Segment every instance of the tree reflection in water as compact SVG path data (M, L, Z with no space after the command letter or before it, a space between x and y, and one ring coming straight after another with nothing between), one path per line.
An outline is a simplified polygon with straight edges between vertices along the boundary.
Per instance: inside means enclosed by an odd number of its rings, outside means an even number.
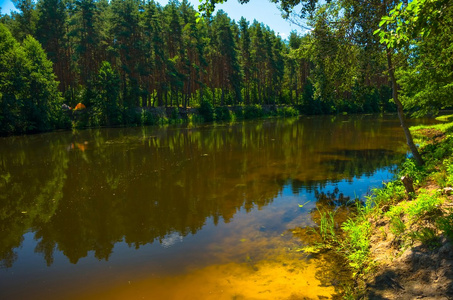
M1 177L0 182L0 256L3 267L12 268L17 257L15 250L21 247L24 234L31 231L38 242L34 251L42 254L48 266L52 265L55 251L61 251L74 265L92 250L98 260L108 260L116 243L124 241L131 247L137 248L158 241L164 246L173 244L189 235L195 235L211 218L215 224L231 222L239 210L251 211L269 206L289 185L296 196L302 191L309 193L328 184L372 175L375 170L392 165L404 156L405 146L393 117L381 118L363 116L350 118L326 117L285 120L269 120L217 126L115 129L90 130L71 133L52 133L40 135L4 138L0 140ZM335 190L335 200L328 194L317 193L316 205L335 207L348 199ZM316 215L306 215L316 221Z

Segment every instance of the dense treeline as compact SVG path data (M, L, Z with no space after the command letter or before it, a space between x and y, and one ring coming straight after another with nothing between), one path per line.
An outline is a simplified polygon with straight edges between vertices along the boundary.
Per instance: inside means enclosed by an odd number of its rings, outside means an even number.
M395 109L390 102L391 92L385 70L385 55L378 49L364 46L347 38L341 28L334 28L322 17L318 18L313 31L302 36L293 31L286 42L268 27L255 21L251 23L242 18L237 23L221 11L211 18L197 18L197 11L186 1L171 1L164 7L153 1L128 0L18 0L14 2L18 10L10 15L2 15L1 19L17 41L14 47L26 47L32 37L39 41L53 66L60 94L52 92L54 105L65 103L73 107L80 102L93 111L91 125L110 125L140 122L138 108L162 106L186 107L199 105L205 100L215 107L227 105L267 105L284 104L297 105L302 113L311 114L343 112L376 112ZM5 119L16 117L17 113L11 101L27 102L20 94L23 87L13 87L13 100L5 100L7 85L1 84L3 114L0 118L2 133L48 129L40 125L16 126L16 122L4 123ZM2 76L15 76L9 68L7 62L2 63ZM51 127L62 126L62 122L52 118Z

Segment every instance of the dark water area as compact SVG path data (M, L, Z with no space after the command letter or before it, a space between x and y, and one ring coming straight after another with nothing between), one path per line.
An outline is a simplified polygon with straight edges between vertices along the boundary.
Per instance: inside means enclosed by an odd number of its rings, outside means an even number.
M316 225L313 215L316 209L339 204L321 196L334 194L336 199L362 197L392 177L392 169L408 154L404 136L396 115L382 116L330 116L252 121L241 123L213 125L102 129L0 138L0 299L288 299L331 297L335 292L335 270L328 257L310 257L296 250L310 242L293 235L294 229Z

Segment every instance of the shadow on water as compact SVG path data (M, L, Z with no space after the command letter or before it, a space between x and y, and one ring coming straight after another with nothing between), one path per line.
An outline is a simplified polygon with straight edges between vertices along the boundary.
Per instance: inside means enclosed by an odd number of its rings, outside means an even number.
M266 251L272 248L273 258L282 246L292 245L293 240L281 236L285 230L301 225L311 226L316 220L315 206L336 207L357 193L357 187L361 187L359 194L366 193L377 170L383 170L400 161L405 155L404 137L397 129L398 123L394 116L382 118L363 116L359 117L328 117L259 121L217 126L112 129L90 130L5 138L0 139L0 257L3 267L0 273L4 285L18 286L24 282L20 272L26 270L46 280L59 277L62 266L82 278L87 271L102 277L103 261L115 266L127 266L124 272L146 274L148 270L135 271L138 266L150 263L150 256L154 257L153 268L181 276L193 267L191 262L197 262L196 272L220 264L225 265L248 257L245 248L255 253L261 269L268 261ZM322 263L310 270L325 285L336 280L326 279L328 270L322 271ZM49 270L45 274L40 271L39 256L43 258ZM80 263L82 257L90 261L90 268ZM248 247L241 240L255 240ZM297 206L307 201L311 202L303 208ZM385 170L382 180L389 179ZM296 262L302 259L297 252Z

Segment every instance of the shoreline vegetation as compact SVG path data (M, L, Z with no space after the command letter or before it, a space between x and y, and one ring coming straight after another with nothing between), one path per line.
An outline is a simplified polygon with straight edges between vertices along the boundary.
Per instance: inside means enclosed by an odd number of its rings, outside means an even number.
M350 214L346 221L341 222L334 212L319 212L321 216L318 227L313 229L317 233L318 241L302 249L307 253L317 253L323 251L330 251L340 255L351 272L353 280L344 284L341 292L345 299L414 299L426 297L430 299L450 299L453 295L453 188L453 115L436 118L444 123L428 126L414 126L411 130L426 162L425 166L418 166L412 157L407 158L401 165L394 181L385 183L382 188L373 190L363 203L357 200L355 213ZM409 178L414 188L413 193L402 181L402 177Z
M146 126L190 123L188 124L199 124L213 122L225 122L245 120L272 117L295 117L301 115L300 111L297 107L286 105L249 105L227 106L220 106L214 107L209 101L203 101L199 107L152 107L142 108L138 107L132 110L123 112L124 115L128 115L130 121L125 124L117 124L117 126ZM70 123L70 128L76 129L98 127L104 126L111 127L100 120L98 115L95 110L86 109L82 110L67 110L65 113Z

